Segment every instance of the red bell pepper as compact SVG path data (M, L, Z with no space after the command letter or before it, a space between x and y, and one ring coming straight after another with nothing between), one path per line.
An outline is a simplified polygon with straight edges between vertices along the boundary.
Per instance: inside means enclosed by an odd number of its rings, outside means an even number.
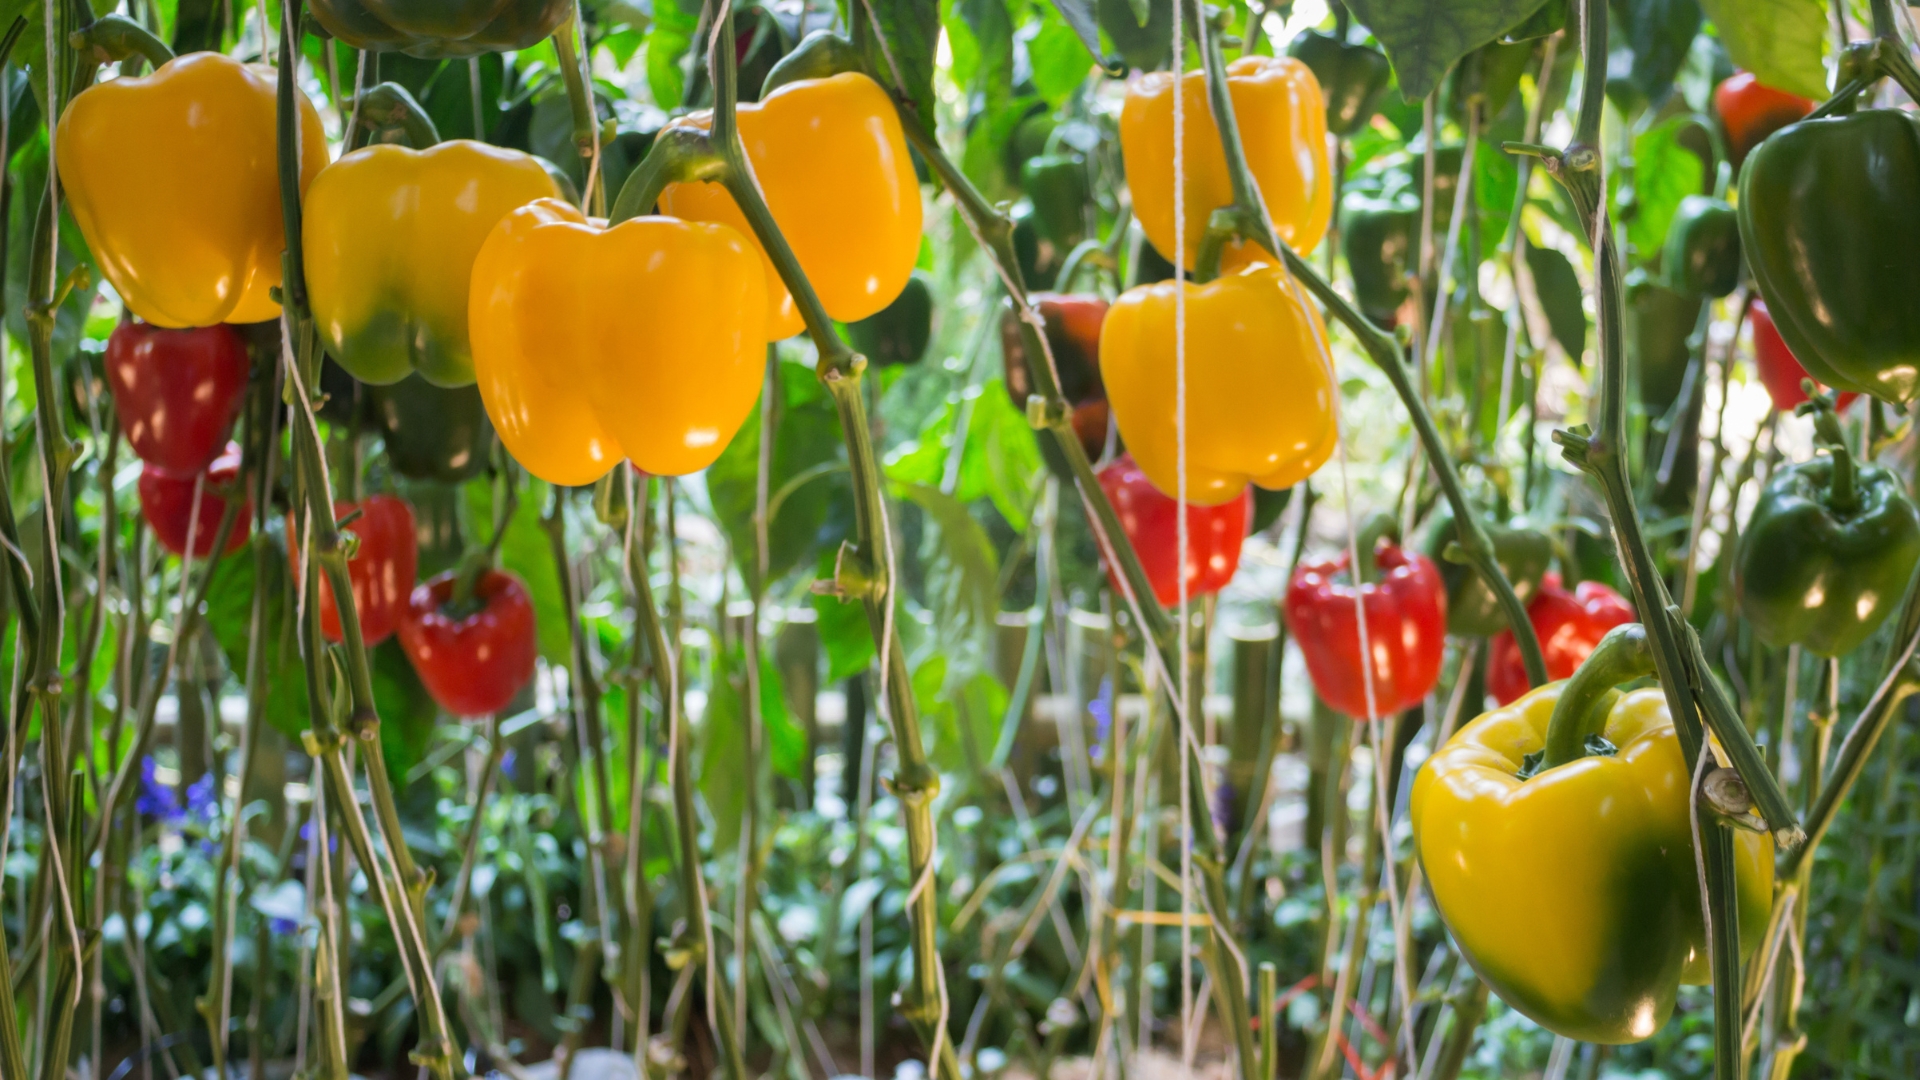
M129 321L114 328L103 357L118 421L132 451L147 464L191 478L220 455L242 404L250 368L245 341L233 327L224 324L192 329L169 329Z
M479 575L468 603L459 607L451 604L458 571L449 571L416 586L398 628L401 645L431 696L446 712L459 717L481 717L503 711L534 675L537 650L535 614L527 587L515 574L488 569Z
M1629 602L1609 586L1593 580L1580 583L1572 593L1566 590L1558 573L1547 572L1528 608L1528 616L1537 634L1550 681L1569 678L1611 628L1634 621L1634 612ZM1521 655L1511 631L1502 631L1491 640L1487 683L1489 691L1502 706L1525 694L1530 689Z
M417 576L418 547L412 510L406 502L392 495L374 495L358 503L337 500L334 505L335 520L343 520L357 509L360 515L341 528L358 538L348 565L348 573L363 641L369 647L393 635L407 609ZM319 613L322 632L330 642L341 642L343 635L339 612L328 580L322 575L319 584ZM299 548L291 514L288 519L289 553L295 572L299 571Z
M1098 479L1137 554L1158 601L1167 607L1177 603L1180 577L1178 550L1178 503L1151 483L1129 454L1123 454L1099 472ZM1185 574L1189 599L1219 591L1235 574L1251 515L1251 493L1218 506L1186 505L1188 536ZM1118 580L1109 566L1109 576L1118 591Z
M1747 154L1770 134L1807 116L1816 105L1811 100L1761 84L1751 72L1740 72L1720 82L1713 93L1714 107L1719 116L1733 165L1737 169Z
M1357 591L1366 616L1367 650L1372 655L1372 716L1388 716L1417 704L1432 690L1440 676L1446 629L1446 586L1437 566L1426 556L1383 541L1373 553L1378 578L1356 587L1349 572L1349 559L1344 553L1332 560L1304 563L1295 572L1285 599L1285 615L1290 634L1300 647L1313 683L1322 701L1352 717L1368 717L1369 705L1355 599Z
M1801 382L1810 377L1804 367L1793 354L1774 324L1764 302L1756 298L1749 314L1754 344L1756 372L1776 408L1783 412L1790 412L1808 399ZM1839 394L1837 405L1842 411L1858 395L1852 391Z
M228 442L224 453L205 469L196 518L194 493L198 474L182 475L151 464L144 465L136 487L143 515L159 542L176 556L186 553L191 535L193 558L205 558L211 553L226 503L221 490L238 491L241 502L224 551L231 554L247 543L251 527L251 499L240 487L241 449L237 443Z

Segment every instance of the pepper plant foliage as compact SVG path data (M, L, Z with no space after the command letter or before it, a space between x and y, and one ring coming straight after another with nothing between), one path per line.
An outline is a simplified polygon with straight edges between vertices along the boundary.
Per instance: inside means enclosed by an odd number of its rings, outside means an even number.
M1198 1069L1246 1079L1920 1076L1920 725L1913 724L1919 525L1906 264L1920 193L1910 28L1887 3L1696 0L848 0L505 0L486 16L429 3L1 2L0 186L0 681L10 688L0 763L0 1076L208 1076L594 1075L618 1054L650 1077L1051 1077ZM466 313L489 302L448 226L373 266L335 268L365 287L388 362L341 358L319 267L356 235L351 205L318 215L266 114L309 99L330 161L366 143L475 139L593 218L647 217L669 183L726 182L741 216L731 282L754 297L769 234L801 233L786 206L753 206L732 147L666 125L834 74L871 80L924 225L892 267L930 295L836 323L807 252L768 262L809 332L762 346L757 325L729 385L766 378L735 429L682 441L712 463L680 478L618 467L578 488L532 476ZM135 309L195 276L182 254L142 277L96 208L172 190L149 218L217 221L178 148L100 154L56 122L89 87L151 74L162 50L209 53L260 104L251 129L228 100L196 103L227 130L219 176L255 175L281 317L229 330L248 359L173 396L127 389L135 375L187 383L201 365L133 356ZM1180 316L1205 320L1173 380L1171 264L1144 234L1173 151L1125 119L1176 56L1204 92L1184 97L1182 182L1219 185L1229 218L1187 270L1264 299L1213 321L1204 280ZM1550 795L1557 771L1649 814L1629 829L1562 811L1543 850L1488 845L1510 810L1458 794L1495 782ZM1190 401L1182 445L1210 475L1315 474L1188 509L1154 484L1174 400ZM411 516L417 580L372 583L368 497L397 496ZM233 481L135 458L211 402L226 410L189 456L238 458ZM580 412L650 436L686 418L640 379ZM740 315L692 305L619 325L639 341ZM857 163L823 157L792 174L830 205ZM492 636L451 661L420 645L443 622ZM1807 371L1884 397L1793 395ZM1739 70L1778 92L1759 105L1716 94ZM1331 139L1310 88L1360 111ZM1288 345L1234 335L1281 310ZM1529 666L1579 689L1565 718ZM431 385L401 361L454 345ZM505 688L483 717L450 716L457 699ZM1527 913L1545 896L1567 930L1551 939ZM1719 221L1713 250L1690 248L1686 221ZM1759 142L1827 97L1833 115ZM157 109L126 131L181 123Z

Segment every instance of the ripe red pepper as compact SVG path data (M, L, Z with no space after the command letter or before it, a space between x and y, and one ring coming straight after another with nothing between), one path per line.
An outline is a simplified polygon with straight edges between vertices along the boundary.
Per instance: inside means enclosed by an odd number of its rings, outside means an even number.
M475 583L471 611L449 610L458 570L439 575L415 587L399 625L399 641L429 693L445 712L462 717L486 716L504 710L534 674L537 649L534 609L526 585L511 572L484 570Z
M1137 554L1158 601L1167 607L1178 603L1180 572L1178 545L1178 503L1152 484L1130 456L1124 453L1099 472L1098 478ZM1189 599L1218 591L1234 576L1251 516L1251 493L1243 493L1242 497L1217 506L1186 505L1188 539L1185 572ZM1119 586L1111 566L1108 575Z
M181 475L150 464L144 465L137 486L142 512L157 539L168 550L177 556L186 553L191 532L193 558L204 558L211 554L226 502L219 492L224 488L239 490L240 505L224 551L230 553L245 545L251 533L251 500L239 484L241 449L237 443L228 442L223 453L207 467L198 505L197 521L194 516L196 481L200 474Z
M1789 413L1808 398L1801 384L1811 376L1793 354L1775 326L1763 301L1755 299L1750 311L1757 374L1778 410ZM1842 411L1858 395L1852 391L1839 394L1838 406Z
M1719 83L1714 92L1714 107L1720 118L1733 165L1737 169L1748 153L1770 134L1807 116L1816 105L1811 100L1761 84L1751 72L1740 72Z
M1611 628L1634 621L1634 612L1629 602L1609 586L1595 581L1583 581L1570 593L1564 588L1559 573L1549 572L1543 577L1538 591L1528 606L1528 616L1537 634L1550 681L1569 678ZM1487 688L1502 706L1527 693L1529 685L1518 647L1510 630L1503 630L1491 640Z
M1378 578L1356 587L1366 615L1367 650L1372 656L1373 715L1384 717L1416 705L1432 690L1440 676L1446 629L1446 585L1437 565L1423 555L1383 541L1373 553ZM1310 677L1322 701L1353 717L1369 716L1365 669L1348 556L1343 553L1335 559L1301 564L1289 585L1284 610L1289 632L1301 648Z
M226 323L196 329L170 329L127 321L114 328L104 353L107 375L121 429L134 453L148 464L189 478L208 466L221 452L241 407L249 372L249 359L243 337Z
M372 496L357 504L344 500L333 503L336 522L359 510L359 516L341 528L358 538L347 571L364 642L370 648L394 634L406 612L417 577L418 545L413 512L403 499L384 494ZM339 612L329 583L323 574L319 582L319 612L322 634L336 644L344 637ZM299 547L291 513L288 518L289 554L296 573L300 570Z

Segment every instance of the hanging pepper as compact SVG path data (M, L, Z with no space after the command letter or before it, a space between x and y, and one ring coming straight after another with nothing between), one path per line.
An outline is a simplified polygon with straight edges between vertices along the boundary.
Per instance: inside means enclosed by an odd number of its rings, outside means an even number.
M364 644L371 647L393 635L404 615L417 578L418 548L413 511L406 501L381 493L356 503L337 499L332 508L342 531L352 533L354 541L347 567L353 602ZM321 631L329 642L343 641L343 626L329 579L322 574L319 581L319 612ZM301 567L299 538L293 514L287 514L288 555L296 574Z
M1786 344L1772 320L1763 300L1755 299L1749 311L1749 320L1752 330L1756 374L1766 389L1776 409L1790 411L1809 399L1801 383L1811 377ZM1850 392L1838 395L1837 408L1843 413L1858 394Z
M1360 536L1359 548L1363 557L1362 584L1355 585L1345 553L1332 560L1302 563L1294 573L1283 604L1289 633L1299 645L1316 692L1328 705L1353 717L1384 717L1416 705L1435 687L1440 674L1446 634L1446 587L1437 567L1425 556L1383 541L1375 548L1378 533L1371 528ZM1366 648L1362 649L1355 601L1356 591L1365 610ZM1367 673L1370 667L1372 696L1368 696Z
M1559 573L1549 572L1542 578L1539 589L1526 610L1541 647L1549 680L1569 678L1610 630L1634 620L1632 605L1614 589L1598 581L1581 581L1571 593L1564 588ZM1508 704L1527 692L1529 685L1519 648L1510 630L1503 630L1490 641L1487 691L1502 705Z
M311 0L312 15L327 34L361 50L396 51L428 59L457 58L529 48L552 36L574 9L570 0L484 0L478 3L410 3L405 0Z
M704 468L717 458L758 400L765 369L765 277L750 241L727 226L642 216L605 229L558 200L540 199L509 214L492 232L474 263L470 316L476 375L485 407L508 451L536 477L562 485L590 484L625 457L653 475L681 475Z
M1812 100L1762 85L1751 72L1739 72L1721 82L1715 89L1713 97L1715 111L1718 115L1733 167L1738 170L1749 153L1772 133L1807 116L1816 107Z
M1368 199L1349 199L1343 216L1341 241L1353 280L1356 301L1370 320L1390 328L1396 324L1400 309L1410 294L1410 277L1417 259L1417 242L1420 214L1417 205L1407 205L1403 199L1385 202Z
M1391 65L1384 53L1367 45L1348 42L1333 34L1310 30L1297 35L1288 47L1288 55L1300 60L1312 71L1325 95L1327 130L1339 138L1352 135L1369 122L1379 108L1391 83Z
M113 330L105 351L105 369L120 427L135 454L150 465L188 477L207 467L225 448L230 430L242 406L250 368L246 342L239 332L227 325L175 330L124 321Z
M1305 254L1317 246L1329 226L1333 183L1327 157L1325 101L1312 71L1299 59L1256 56L1239 57L1227 66L1229 91L1247 162L1280 241ZM1195 70L1182 78L1183 122L1184 243L1176 243L1174 223L1175 178L1173 164L1173 75L1161 71L1147 74L1130 81L1119 124L1124 166L1137 220L1154 246L1171 260L1177 248L1191 268L1212 212L1234 201L1225 156L1208 101L1204 73ZM1230 244L1223 263L1230 268L1267 255L1237 240Z
M1087 207L1093 202L1088 165L1082 156L1069 153L1051 153L1032 158L1023 164L1020 175L1021 185L1033 205L1035 222L1042 236L1062 251L1068 251L1085 238Z
M1105 299L1091 294L1032 293L1028 300L1044 321L1044 329L1062 395L1071 406L1105 397L1100 370L1100 338L1110 305ZM1001 332L1006 389L1016 408L1024 411L1034 386L1017 311L1009 304L1002 307Z
M898 296L882 310L869 317L846 324L849 343L874 365L882 367L916 364L922 359L931 341L934 301L930 278L923 272L915 270Z
M1445 559L1446 548L1459 540L1450 506L1442 505L1431 517L1423 547L1425 554L1436 563L1447 585L1447 632L1465 636L1485 636L1505 630L1507 623L1499 600L1474 569ZM1484 527L1493 544L1496 561L1523 603L1532 598L1552 557L1551 539L1544 533L1532 528L1489 523Z
M1896 476L1877 465L1855 462L1828 397L1823 394L1798 406L1796 413L1814 417L1816 438L1829 451L1825 456L1778 469L1765 487L1740 538L1735 559L1735 588L1741 611L1763 641L1778 647L1797 643L1819 656L1836 657L1855 649L1892 613L1906 590L1920 555L1920 517Z
M1890 402L1906 403L1920 393L1920 276L1920 209L1913 197L1920 188L1920 118L1905 110L1874 109L1791 124L1772 135L1755 150L1740 176L1739 218L1743 248L1754 278L1781 335L1811 376L1827 386L1871 393Z
M1314 473L1331 455L1335 441L1333 372L1321 316L1282 268L1260 263L1199 286L1186 281L1185 424L1188 501L1212 506L1239 497L1249 482L1271 489L1286 488ZM1102 327L1099 350L1101 373L1119 430L1146 475L1165 492L1177 493L1176 283L1164 282L1132 288L1113 304Z
M1415 846L1438 909L1460 952L1505 1003L1558 1035L1594 1044L1644 1041L1667 1023L1680 984L1710 980L1689 806L1690 776L1662 691L1655 687L1620 693L1611 684L1653 669L1643 629L1635 624L1617 629L1571 681L1548 684L1469 723L1428 759L1413 781L1410 815ZM1753 829L1733 833L1741 951L1750 955L1765 932L1771 900L1773 844L1758 816L1749 815ZM1643 659L1623 660L1621 641L1636 635ZM1701 829L1723 827L1707 819Z
M264 321L277 317L281 309L269 292L280 284L285 243L276 153L276 77L270 67L246 64L218 53L192 53L167 62L150 75L99 82L74 97L61 117L54 143L65 196L97 265L130 309L144 321L169 329ZM300 190L304 192L329 158L323 126L311 101L295 89L300 125Z
M454 140L418 150L396 145L373 145L351 152L318 174L305 201L303 231L307 285L315 322L333 359L362 382L375 385L397 383L416 371L438 387L464 386L474 381L467 311L472 262L492 229L509 212L538 198L559 196L544 166L530 155L469 140Z
M1625 283L1627 335L1632 363L1636 367L1640 401L1656 415L1670 407L1680 394L1692 354L1687 342L1696 326L1703 301L1700 296L1680 293L1666 287L1642 269L1629 273Z
M444 390L417 376L390 385L367 388L370 418L382 437L389 467L397 474L412 479L458 483L479 475L487 467L495 437L479 390L474 385Z
M1235 575L1252 508L1250 495L1244 487L1240 496L1217 506L1186 505L1187 557L1182 571L1178 542L1179 504L1154 486L1129 455L1123 454L1101 470L1097 477L1140 561L1160 605L1171 607L1177 603L1183 572L1189 599L1220 591ZM1107 568L1116 593L1121 587L1111 565Z
M459 571L443 573L413 589L397 629L402 647L431 697L449 714L460 717L486 716L506 709L534 675L538 655L535 613L527 586L516 576L506 571L484 570L474 582L472 596L462 605L452 599Z
M786 82L756 103L741 103L737 110L738 131L756 181L775 220L828 314L843 323L863 319L882 310L903 291L920 254L922 222L921 193L893 102L877 83L860 72L843 72L829 77ZM729 225L759 251L759 241L723 186L714 182L669 184L660 198L661 213L684 219ZM769 306L764 341L780 341L801 331L804 323L774 266L762 255ZM704 111L675 119L668 125L708 130L712 114Z
M240 487L241 448L237 442L229 442L220 456L200 474L182 475L149 464L143 465L136 487L142 514L161 545L177 556L187 555L190 541L193 558L205 558L212 553L220 522L227 506L227 493L236 492L241 502L223 552L230 554L246 544L251 530L251 498Z
M1738 284L1741 267L1740 239L1737 214L1729 203L1703 195L1691 194L1683 198L1672 219L1663 255L1663 267L1671 287L1680 293L1718 298L1729 295Z

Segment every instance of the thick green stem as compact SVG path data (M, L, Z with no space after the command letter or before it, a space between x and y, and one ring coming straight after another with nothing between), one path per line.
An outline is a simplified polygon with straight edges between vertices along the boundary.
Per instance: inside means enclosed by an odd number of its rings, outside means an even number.
M174 59L173 51L140 24L118 14L109 14L101 17L89 27L73 32L69 38L69 45L77 51L91 53L95 63L124 61L134 56L143 57L155 70Z
M1542 770L1564 765L1585 757L1588 737L1601 734L1616 696L1611 692L1621 683L1653 673L1653 655L1644 626L1635 623L1618 626L1607 634L1564 686L1554 708L1546 736Z

